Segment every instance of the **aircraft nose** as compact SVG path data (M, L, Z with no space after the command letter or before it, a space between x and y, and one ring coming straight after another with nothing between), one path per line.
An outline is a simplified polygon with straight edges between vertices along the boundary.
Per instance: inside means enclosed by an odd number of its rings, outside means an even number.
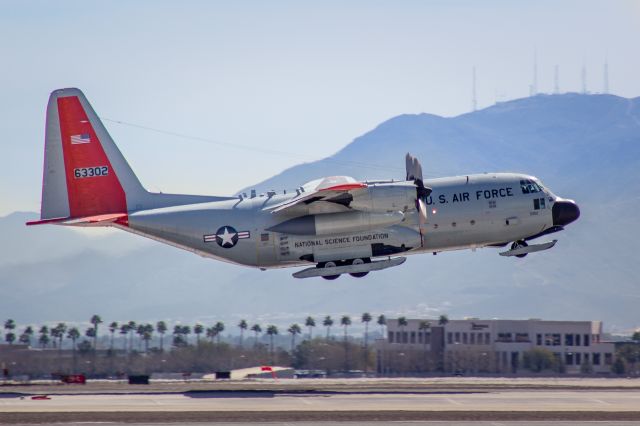
M565 226L568 224L573 222L579 218L580 214L579 208L575 202L567 200L561 201L556 201L552 208L552 214L553 222L554 226Z

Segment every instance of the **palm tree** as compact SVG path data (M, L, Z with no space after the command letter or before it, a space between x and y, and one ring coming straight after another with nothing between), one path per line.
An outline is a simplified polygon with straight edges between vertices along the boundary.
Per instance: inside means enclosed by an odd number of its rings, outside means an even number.
M8 331L6 332L5 333L5 341L6 341L11 345L15 339L15 335L13 331L16 327L16 322L12 319L7 319L4 324L4 328Z
M365 329L364 344L365 348L364 355L364 365L365 373L367 373L368 365L368 327L369 323L372 319L372 317L370 313L366 312L364 313L363 313L361 317L361 321L365 324Z
M408 324L406 317L402 316L397 319L397 324L401 331L401 334L403 343L408 343L408 339L405 338L405 331L404 333L405 328Z
M39 341L40 344L42 349L46 348L50 340L49 335L47 334L40 334Z
M448 316L445 314L441 315L440 315L438 323L440 324L438 325L445 326L449 321Z
M348 315L344 315L341 319L341 324L344 328L344 340L345 362L345 371L349 370L348 348L347 339L347 329L350 324L351 326L351 319Z
M214 329L216 333L216 339L218 344L220 343L221 333L224 331L225 327L224 323L219 321L214 324Z
M51 334L58 339L58 353L60 356L60 352L62 347L62 342L66 332L67 328L66 324L61 322L56 325L52 330Z
M75 373L76 367L76 342L79 337L80 337L80 333L78 329L75 327L71 327L68 331L66 336L72 340L73 362L73 367Z
M133 334L136 330L136 322L134 321L129 321L127 325L128 325L129 337L129 350L130 352L133 348Z
M185 342L183 336L183 328L181 325L177 324L175 326L174 324L173 335L173 345L177 347L184 346Z
M149 349L149 341L151 340L154 329L153 325L148 323L144 325L143 333L142 338L144 340L145 344L145 352L148 353Z
M136 333L138 336L138 350L141 350L142 343L145 332L146 332L145 325L141 323L140 325L139 323L136 329Z
M94 327L90 327L85 330L85 336L89 338L93 338L95 335L95 329ZM95 346L94 347L95 349Z
M200 344L200 336L204 331L204 327L202 324L198 323L194 326L193 331L195 335L196 333L196 341L198 347Z
M419 329L422 333L422 337L424 348L425 366L426 368L427 358L427 330L429 330L431 326L430 322L426 320L422 320L419 324Z
M42 325L39 331L40 336L39 341L40 344L43 349L48 345L50 339L49 338L49 329L46 325Z
M329 339L330 333L330 329L334 322L328 314L324 319L323 322L323 326L327 327L326 338Z
M273 353L273 340L275 335L278 335L278 328L274 325L269 325L267 328L266 332L270 339L270 353L274 354Z
M123 349L126 353L127 351L127 335L129 334L130 328L128 323L124 323L120 325L120 332L119 332L123 337L124 338L123 345Z
M160 335L160 351L163 352L163 341L164 335L168 329L165 321L158 321L156 324L156 330Z
M19 339L20 343L26 344L30 346L31 344L32 337L34 333L33 327L31 326L27 326L24 331L21 335Z
M95 314L91 317L90 321L93 326L94 330L93 336L94 344L94 349L98 350L97 349L97 345L98 329L99 324L103 322L103 321L99 315Z
M243 319L242 318L238 324L239 329L240 327L240 342L239 346L242 347L243 345L243 337L244 331L248 328L248 324L246 320Z
M341 319L341 324L344 328L344 340L346 343L347 339L347 329L352 323L351 319L348 315L344 315Z
M368 325L372 318L371 314L367 312L364 312L361 317L361 323L362 321L365 325L365 334L364 339L365 349L365 353L368 347Z
M293 353L295 346L295 339L296 335L301 333L301 329L299 325L295 323L289 327L287 331L292 335L291 350L292 354Z
M111 334L110 343L110 351L113 351L114 338L114 334L115 332L118 328L118 323L114 321L113 322L109 324L109 330Z
M254 324L251 328L251 332L252 330L255 334L255 339L254 346L257 346L258 342L259 335L262 331L261 326L258 324Z
M377 320L377 324L380 325L382 337L384 338L385 336L384 327L386 326L387 322L386 316L382 314L378 316Z
M214 327L207 327L206 330L206 337L209 338L211 343L213 344L214 340L214 338L216 335L216 333Z
M305 321L305 326L308 327L309 331L309 340L312 340L312 328L316 326L316 324L314 318L310 316L308 316Z

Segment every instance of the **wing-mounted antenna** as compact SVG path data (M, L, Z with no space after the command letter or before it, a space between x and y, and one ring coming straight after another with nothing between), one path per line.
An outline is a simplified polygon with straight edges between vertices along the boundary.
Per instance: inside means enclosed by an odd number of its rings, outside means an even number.
M406 181L413 181L416 187L416 209L419 215L419 228L422 236L424 233L424 227L427 218L426 199L431 193L432 189L424 185L422 170L422 167L418 159L407 152L405 159L406 165Z

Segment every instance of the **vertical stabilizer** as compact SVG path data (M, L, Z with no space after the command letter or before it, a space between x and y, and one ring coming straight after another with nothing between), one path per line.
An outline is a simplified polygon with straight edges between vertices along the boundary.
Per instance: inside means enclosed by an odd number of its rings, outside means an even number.
M146 192L82 92L77 88L55 90L50 97L47 110L41 216L42 220L57 218L71 218L116 213L128 213L128 206L135 205L137 199L143 199Z

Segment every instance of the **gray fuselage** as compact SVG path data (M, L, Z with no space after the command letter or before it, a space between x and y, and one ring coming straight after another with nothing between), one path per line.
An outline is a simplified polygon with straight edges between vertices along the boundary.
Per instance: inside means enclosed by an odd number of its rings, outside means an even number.
M521 240L541 233L553 227L552 206L559 199L528 174L495 173L433 179L424 182L433 192L426 198L427 220L420 228L418 213L411 198L402 194L402 182L368 182L369 188L389 189L388 205L384 206L385 198L375 198L380 207L377 211L405 215L402 220L390 226L361 226L358 232L331 232L330 221L320 235L304 235L275 232L268 230L297 215L280 216L272 213L269 208L294 198L297 193L266 195L130 212L126 230L139 234L209 257L233 263L262 268L275 268L330 261L388 256L399 253L407 254L483 247ZM335 229L341 229L340 223L336 222Z

